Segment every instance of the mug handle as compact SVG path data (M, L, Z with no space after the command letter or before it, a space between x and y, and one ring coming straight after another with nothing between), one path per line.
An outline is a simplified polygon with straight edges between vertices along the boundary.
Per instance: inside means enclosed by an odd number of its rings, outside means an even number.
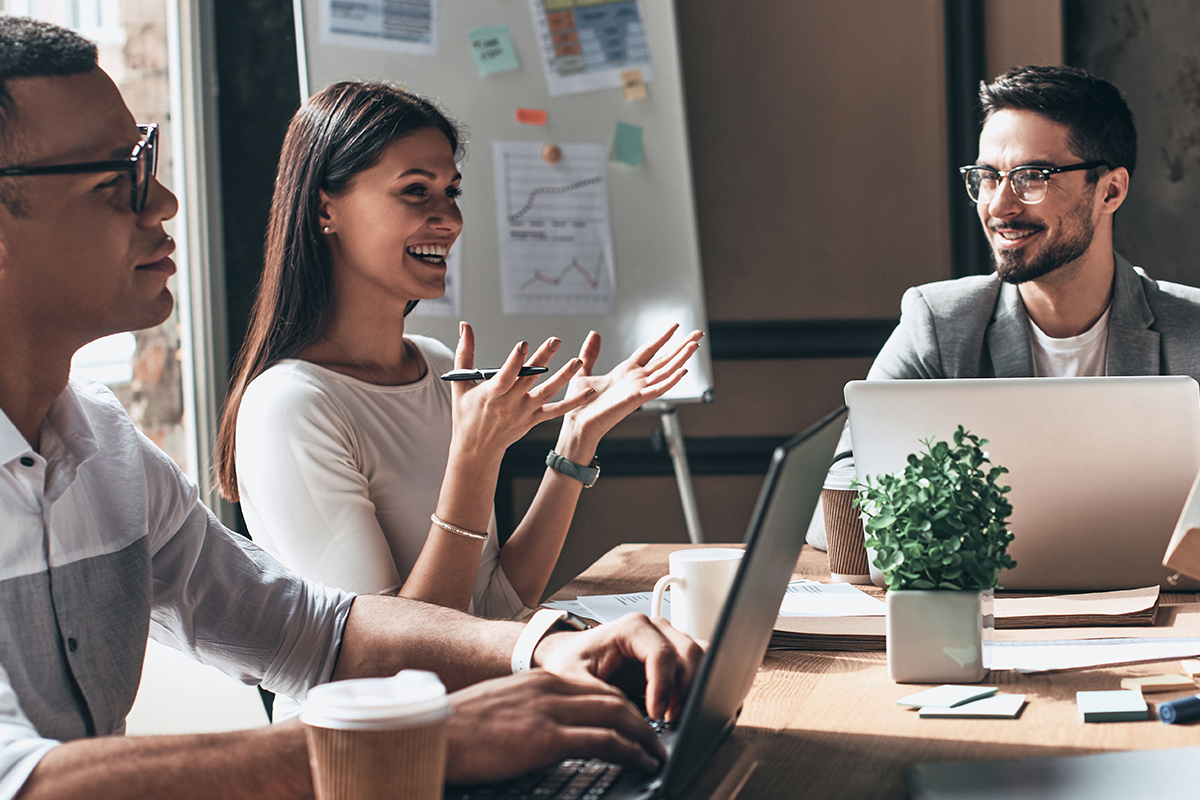
M685 582L683 578L669 574L660 578L655 584L651 600L651 617L662 617L662 606L664 598L664 593L668 586L673 584L678 585L681 589L685 588Z

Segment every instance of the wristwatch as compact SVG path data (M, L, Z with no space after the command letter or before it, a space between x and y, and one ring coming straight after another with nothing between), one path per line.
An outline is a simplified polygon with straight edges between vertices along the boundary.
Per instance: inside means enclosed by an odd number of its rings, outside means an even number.
M533 653L539 643L557 624L568 630L581 631L586 630L590 627L584 620L564 610L541 608L532 615L518 639L511 657L511 669L513 674L520 674L532 668Z
M596 482L600 474L599 460L595 456L587 467L571 461L552 450L547 454L546 465L552 469L577 480L583 483L585 488L591 488Z

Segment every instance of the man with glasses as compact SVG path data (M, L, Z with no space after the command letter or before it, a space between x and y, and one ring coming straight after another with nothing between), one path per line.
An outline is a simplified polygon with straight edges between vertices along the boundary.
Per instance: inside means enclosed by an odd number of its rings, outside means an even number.
M1082 70L1063 66L1018 67L979 87L984 118L977 162L960 168L968 199L974 203L992 251L995 273L916 286L903 294L901 321L880 352L866 377L872 380L1001 377L1185 374L1200 379L1200 289L1152 279L1113 250L1113 217L1127 195L1138 152L1133 116L1115 86ZM844 475L853 469L848 427L833 472ZM824 533L819 514L808 540L823 547Z
M312 797L304 733L297 721L236 733L127 739L120 735L138 687L148 634L248 682L300 697L310 685L343 678L392 674L405 666L434 670L451 690L448 776L459 783L504 778L564 757L593 756L652 770L664 753L642 713L603 678L641 676L649 715L676 711L699 660L699 647L665 623L637 615L585 632L553 632L558 617L548 611L528 624L481 620L452 610L394 597L355 597L293 576L254 545L224 529L198 500L196 488L161 451L139 434L108 390L67 380L74 351L102 335L160 324L171 311L172 241L162 225L178 211L175 197L155 179L156 128L136 125L113 82L96 64L95 46L69 31L29 20L0 15L0 797Z
M1200 378L1200 290L1152 279L1113 250L1113 217L1127 195L1138 152L1132 114L1114 85L1074 67L1017 67L980 88L984 119L977 162L961 168L968 198L975 204L994 257L995 273L910 288L903 298L901 323L880 352L868 376L873 379L1182 374Z

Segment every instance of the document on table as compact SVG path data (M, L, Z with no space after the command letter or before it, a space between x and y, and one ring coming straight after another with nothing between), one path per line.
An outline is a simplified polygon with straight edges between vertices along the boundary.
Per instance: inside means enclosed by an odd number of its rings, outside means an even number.
M778 616L798 617L884 616L886 609L885 604L849 584L826 584L805 579L789 582ZM554 601L546 603L547 607L565 610L578 615L603 622L609 622L629 612L650 613L651 591L612 595L584 596L572 601ZM664 595L664 615L669 608L670 591Z
M1128 663L1134 663L1185 658L1200 654L1200 637L1183 637L1179 638L1124 638L1056 641L994 642L991 646L991 670L1015 670L1022 673L1030 673Z

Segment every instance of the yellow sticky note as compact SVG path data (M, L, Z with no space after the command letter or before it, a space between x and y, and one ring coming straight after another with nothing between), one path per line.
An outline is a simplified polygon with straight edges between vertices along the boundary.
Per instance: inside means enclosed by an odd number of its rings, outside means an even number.
M1121 688L1127 690L1139 690L1145 693L1165 692L1196 689L1195 680L1187 676L1166 674L1152 676L1123 678L1121 682Z
M647 95L647 88L640 69L635 69L621 71L621 79L624 95L624 99L629 100L644 99Z

